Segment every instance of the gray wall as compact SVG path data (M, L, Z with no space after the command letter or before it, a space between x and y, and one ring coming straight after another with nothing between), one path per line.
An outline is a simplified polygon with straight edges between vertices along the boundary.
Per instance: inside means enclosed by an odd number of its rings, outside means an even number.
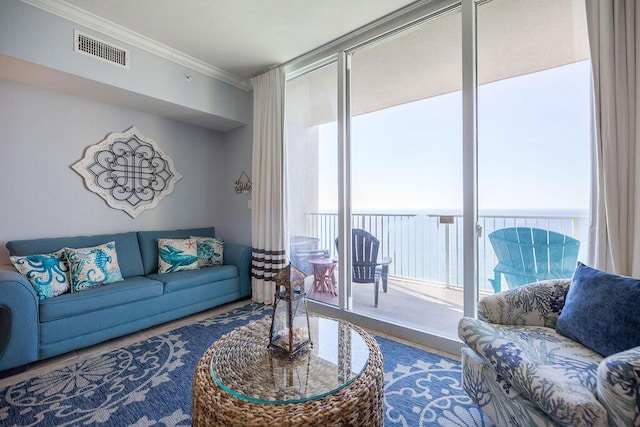
M192 114L204 113L218 118L230 120L238 124L247 123L251 101L246 91L200 73L136 47L110 37L95 30L80 25L17 0L1 0L0 5L0 55L4 55L49 69L67 73L137 95L141 98L147 97L165 102L170 106L187 107ZM130 66L128 70L73 52L73 36L76 29L99 39L130 51ZM0 69L0 76L28 83L29 76L2 76L4 70ZM57 82L59 86L66 85L68 90L72 90L73 82ZM52 80L60 79L59 74L40 83L55 84ZM188 83L184 77L186 73L193 78ZM88 93L80 96L90 98L96 95ZM99 100L104 101L108 95L102 95Z
M225 150L225 164L228 170L227 177L231 179L226 182L223 191L228 202L224 207L224 230L227 236L234 241L251 245L251 211L248 204L252 199L251 194L235 194L233 184L240 176L243 170L253 181L252 170L252 143L253 131L252 124L224 133L223 137ZM251 117L248 123L252 123Z
M216 225L219 235L250 244L250 214L243 196L237 196L233 191L233 183L243 168L250 174L251 162L251 130L244 127L226 134L136 111L0 79L0 264L9 263L5 244L7 240L106 233L136 230L150 230ZM111 132L121 132L134 125L144 136L155 140L165 153L173 159L176 168L183 176L176 184L173 192L160 202L156 208L144 211L134 219L123 211L110 208L102 198L86 189L82 177L69 167L83 157L86 147L101 141Z

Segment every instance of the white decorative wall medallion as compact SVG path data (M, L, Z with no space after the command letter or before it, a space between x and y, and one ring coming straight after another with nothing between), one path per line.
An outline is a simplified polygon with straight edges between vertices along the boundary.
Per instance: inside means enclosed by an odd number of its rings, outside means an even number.
M112 208L123 210L135 218L142 210L154 208L162 199L173 191L174 184L182 177L175 169L172 159L165 154L153 140L144 137L134 126L123 133L114 132L110 134L101 142L87 148L84 158L72 165L72 168L82 176L88 189L102 197Z

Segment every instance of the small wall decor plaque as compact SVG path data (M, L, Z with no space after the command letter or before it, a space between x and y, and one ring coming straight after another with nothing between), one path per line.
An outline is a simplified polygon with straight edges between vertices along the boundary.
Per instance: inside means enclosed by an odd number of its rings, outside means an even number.
M243 170L240 176L235 182L234 185L234 189L237 194L247 194L251 193L252 188L252 184L250 179L246 173Z
M122 133L116 132L111 133L102 141L87 148L84 158L72 165L73 169L82 176L88 189L103 198L112 208L124 210L134 219L142 210L154 208L165 197L173 191L174 185L182 176L176 171L172 159L166 155L154 141L143 136L134 126Z

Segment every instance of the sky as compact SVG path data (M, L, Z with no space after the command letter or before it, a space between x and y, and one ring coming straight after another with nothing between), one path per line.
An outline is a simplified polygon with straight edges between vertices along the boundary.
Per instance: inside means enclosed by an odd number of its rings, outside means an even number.
M480 213L507 210L566 211L586 211L589 205L590 171L590 61L582 61L560 67L485 84L478 88L478 196ZM462 92L455 92L358 116L352 119L352 208L354 212L426 211L433 212L460 212L462 208ZM320 182L319 205L322 212L337 211L337 126L335 122L320 125Z

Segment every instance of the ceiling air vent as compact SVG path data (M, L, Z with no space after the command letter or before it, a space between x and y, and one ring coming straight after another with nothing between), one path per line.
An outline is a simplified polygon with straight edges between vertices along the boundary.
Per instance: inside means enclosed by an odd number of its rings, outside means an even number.
M129 67L129 54L128 50L123 49L77 31L74 31L74 36L75 40L74 49L75 51L104 61L128 69Z

